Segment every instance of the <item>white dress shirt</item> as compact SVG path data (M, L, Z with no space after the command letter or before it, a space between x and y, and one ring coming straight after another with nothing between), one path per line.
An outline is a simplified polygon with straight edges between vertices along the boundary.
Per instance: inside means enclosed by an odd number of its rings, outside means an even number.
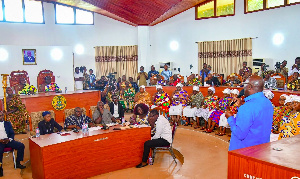
M4 127L4 122L0 122L0 139L7 139L8 137Z
M171 144L172 142L172 130L169 122L164 116L160 115L159 116L156 122L155 121L156 129L155 135L151 138L153 139L157 139L162 138L166 140Z
M75 86L76 90L82 90L83 88L83 81L75 81ZM83 73L79 72L78 75L75 71L74 73L74 78L78 78L83 77Z
M118 104L115 105L114 103L114 112L113 116L116 118L120 117L119 116L118 109Z

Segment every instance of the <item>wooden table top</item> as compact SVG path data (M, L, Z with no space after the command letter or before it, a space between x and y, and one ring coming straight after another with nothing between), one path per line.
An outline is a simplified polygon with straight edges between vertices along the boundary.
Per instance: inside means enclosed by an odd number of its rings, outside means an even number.
M300 155L299 149L300 143L300 135L299 135L289 138L283 139L276 141L255 146L253 146L241 149L230 151L229 150L229 154L237 155L243 157L261 161L273 164L278 165L292 169L300 170L300 159L299 161ZM273 148L283 149L280 151L274 150Z
M104 134L112 133L117 132L121 132L125 130L139 130L143 128L149 128L147 127L140 127L118 130L113 130L113 128L117 128L122 127L121 125L111 126L108 130L96 129L98 130L93 130L93 128L89 128L89 132L87 134L83 134L82 131L77 132L79 133L74 133L73 131L63 132L64 133L69 133L72 135L61 136L60 134L56 133L49 134L43 135L37 138L30 138L31 142L32 141L41 147L45 147L51 145L57 144L74 140L79 139L86 137ZM97 140L105 140L105 138L100 138ZM150 132L149 135L150 137Z

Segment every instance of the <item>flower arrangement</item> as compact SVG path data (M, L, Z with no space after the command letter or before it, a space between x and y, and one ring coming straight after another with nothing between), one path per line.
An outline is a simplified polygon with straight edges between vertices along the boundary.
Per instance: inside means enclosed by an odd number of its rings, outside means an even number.
M57 92L61 92L61 90L56 83L52 82L50 84L45 86L45 92L53 91Z
M37 92L37 88L32 85L26 84L22 90L17 93L20 94L26 94L24 95L36 94Z

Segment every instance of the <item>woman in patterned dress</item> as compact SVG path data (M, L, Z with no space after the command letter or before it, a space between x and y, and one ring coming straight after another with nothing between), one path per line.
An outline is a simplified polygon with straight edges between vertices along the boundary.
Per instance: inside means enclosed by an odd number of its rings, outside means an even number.
M6 100L7 110L6 114L7 116L7 121L10 121L15 132L16 133L26 133L26 123L28 122L29 116L25 106L22 102L20 97L19 95L15 95L10 87L7 87L6 91L7 95L7 102Z
M130 87L130 85L128 81L126 81L125 84L126 85L125 89L121 90L120 95L120 101L125 108L124 108L126 111L133 110L134 106L134 103L135 91L133 87ZM121 100L122 98L122 102Z
M208 120L208 127L206 131L207 133L211 133L213 130L215 126L219 124L220 117L225 111L229 105L229 103L232 99L232 97L230 97L231 90L227 88L223 91L224 96L218 102L215 109L211 114Z
M207 129L208 119L210 115L214 110L218 101L218 97L216 96L214 96L215 90L215 88L213 87L209 87L208 90L208 94L204 99L203 106L195 112L195 116L201 118L203 118L205 121L205 125L201 128L199 129L204 130L206 130Z
M282 119L285 117L288 117L290 112L291 112L291 108L289 106L285 105L285 102L288 97L286 94L284 94L280 96L279 101L279 106L275 107L274 110L273 116L272 129L272 133L276 134L280 134L279 133L280 124L282 123ZM289 101L288 99L287 101Z
M137 124L141 125L142 124L149 125L148 119L149 111L149 107L146 105L142 103L138 104L137 104L134 109L133 113L134 113L132 117L130 117L130 123L133 124Z
M182 89L183 85L180 83L179 82L176 86L176 90L173 93L172 97L172 102L169 110L169 114L171 118L171 123L176 121L179 126L179 122L181 115L182 117L182 111L185 106L187 106L187 104L189 101L189 97L188 92ZM187 123L186 122L183 118L183 123Z
M287 138L300 134L300 100L300 96L293 96L293 110L296 111L289 116L288 121L281 126L280 125L279 133L280 131L279 136L278 140L279 140L283 138Z
M169 116L169 110L171 102L171 99L167 93L163 91L163 89L161 85L156 85L157 93L156 92L153 98L153 104L151 108L159 107L160 108L166 113L166 116L165 117Z

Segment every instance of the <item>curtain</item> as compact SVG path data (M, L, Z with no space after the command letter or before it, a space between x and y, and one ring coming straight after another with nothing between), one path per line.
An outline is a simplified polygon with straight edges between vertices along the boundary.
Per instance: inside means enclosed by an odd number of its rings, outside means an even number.
M225 40L219 41L212 41L198 42L198 72L203 68L203 63L207 63L206 64L211 65L213 73L224 74L225 78L232 73L239 73L239 71L242 67L243 62L245 61L247 62L247 66L252 68L252 38L246 38L242 39Z
M126 75L127 81L129 77L133 77L135 81L137 77L138 70L137 65L138 67L138 49L137 45L133 46L96 46L95 49L95 59L96 73L96 77L99 78L102 76L108 76L109 74L110 73L117 72L116 77L117 78L123 76L121 75Z

